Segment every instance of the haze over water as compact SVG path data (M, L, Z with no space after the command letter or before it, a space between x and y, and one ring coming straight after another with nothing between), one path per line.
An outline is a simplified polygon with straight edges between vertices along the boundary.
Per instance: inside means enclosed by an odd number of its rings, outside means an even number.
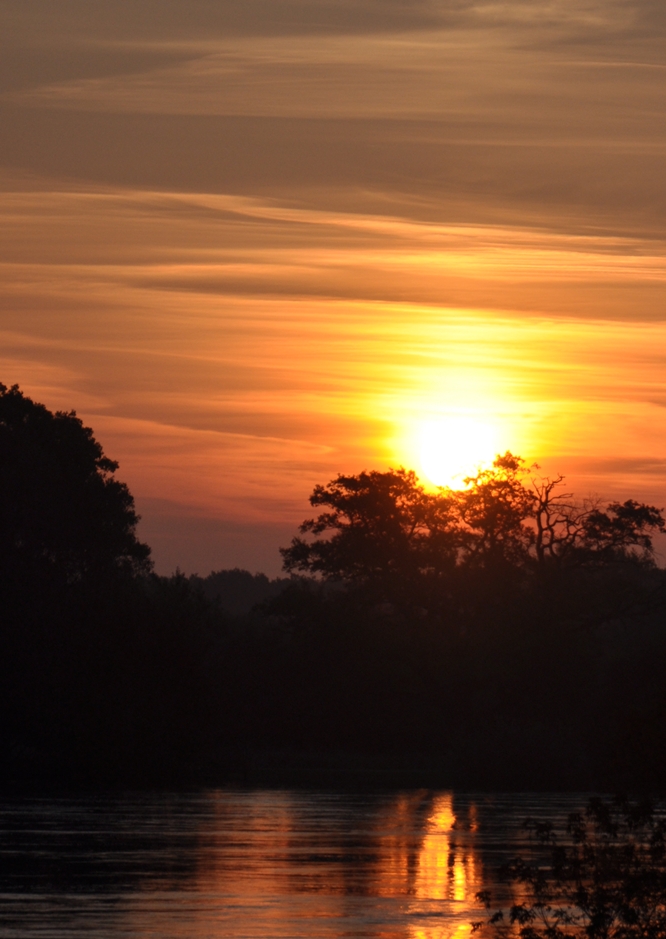
M51 408L76 408L120 466L144 518L142 531L162 572L240 566L277 572L278 552L307 512L308 492L335 474L403 464L423 473L431 459L421 451L422 426L439 428L447 452L465 453L465 439L451 429L484 427L497 450L510 449L568 476L575 492L662 503L666 471L666 376L664 192L666 27L663 5L647 0L456 2L213 0L103 0L4 0L0 4L0 381L14 383Z
M527 816L556 821L583 804L583 797L518 795L461 796L446 792L412 791L364 795L259 790L240 792L221 791L83 799L39 799L5 802L0 808L3 838L0 854L0 937L28 939L94 936L98 939L116 939L121 936L190 939L233 937L308 939L354 937L393 939L450 939L469 935L471 922L483 914L473 896L481 888L495 885L495 869L510 855L527 847L521 826Z

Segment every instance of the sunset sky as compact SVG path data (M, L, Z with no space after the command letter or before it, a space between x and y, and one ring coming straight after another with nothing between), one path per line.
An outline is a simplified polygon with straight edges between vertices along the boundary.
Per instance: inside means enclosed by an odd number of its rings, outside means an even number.
M308 493L338 473L406 465L431 482L445 481L508 448L550 473L564 472L576 493L666 504L666 10L663 0L110 0L0 0L0 378L54 409L75 409L119 465L143 517L139 534L152 545L158 572L200 572L236 566L278 574L279 554L309 510Z

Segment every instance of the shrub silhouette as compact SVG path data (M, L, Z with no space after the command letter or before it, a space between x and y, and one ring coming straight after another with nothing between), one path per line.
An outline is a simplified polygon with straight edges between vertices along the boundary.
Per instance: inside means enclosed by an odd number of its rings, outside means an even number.
M558 833L550 823L527 823L535 839L536 851L531 858L517 857L503 871L517 888L518 898L506 913L500 909L492 915L487 923L476 922L473 928L503 936L517 936L521 939L560 939L577 936L601 939L660 939L666 935L666 819L658 816L651 802L632 803L623 797L608 801L593 797L584 812L570 815L564 832ZM492 898L488 891L482 891L477 897L490 909Z

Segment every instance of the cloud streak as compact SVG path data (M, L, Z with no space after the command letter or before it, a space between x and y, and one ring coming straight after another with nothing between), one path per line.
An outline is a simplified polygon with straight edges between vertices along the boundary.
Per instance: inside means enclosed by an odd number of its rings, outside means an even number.
M173 564L182 537L181 567L229 564L233 538L264 567L267 543L301 521L310 487L339 471L418 462L412 432L420 419L466 413L494 420L504 444L572 477L585 490L658 499L665 482L666 215L664 92L666 15L652 2L341 2L156 2L0 0L3 64L0 68L0 317L2 381L16 381L51 407L76 407L97 432L139 500L162 565Z

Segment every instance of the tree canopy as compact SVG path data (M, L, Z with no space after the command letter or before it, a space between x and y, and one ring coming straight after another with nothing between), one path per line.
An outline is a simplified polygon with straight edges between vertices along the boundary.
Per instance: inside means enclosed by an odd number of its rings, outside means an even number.
M564 477L542 478L519 457L508 452L497 457L491 466L466 479L464 488L457 490L442 487L427 492L413 471L402 469L340 475L326 485L318 485L309 499L312 506L326 508L318 517L304 521L289 547L281 549L285 570L305 572L333 579L361 583L433 573L441 575L453 569L468 567L538 569L552 567L608 564L619 561L635 561L647 566L654 563L653 534L665 531L663 510L631 499L602 506L596 503L579 503L562 490Z
M340 475L325 486L317 486L309 500L313 506L323 506L329 509L314 519L306 520L300 527L300 533L314 535L312 541L296 537L289 548L281 549L286 569L323 574L326 578L359 581L388 578L395 575L417 574L454 555L451 506L445 497L433 498L426 492L414 473L401 468L397 470L364 472L354 476ZM328 538L319 536L332 533Z
M133 574L150 570L150 548L138 540L135 529L139 520L129 488L114 477L118 464L106 456L90 428L85 427L74 411L54 413L23 394L17 385L8 388L0 383L0 553L3 571L11 576L27 577L29 572L53 575L71 584L112 570Z

